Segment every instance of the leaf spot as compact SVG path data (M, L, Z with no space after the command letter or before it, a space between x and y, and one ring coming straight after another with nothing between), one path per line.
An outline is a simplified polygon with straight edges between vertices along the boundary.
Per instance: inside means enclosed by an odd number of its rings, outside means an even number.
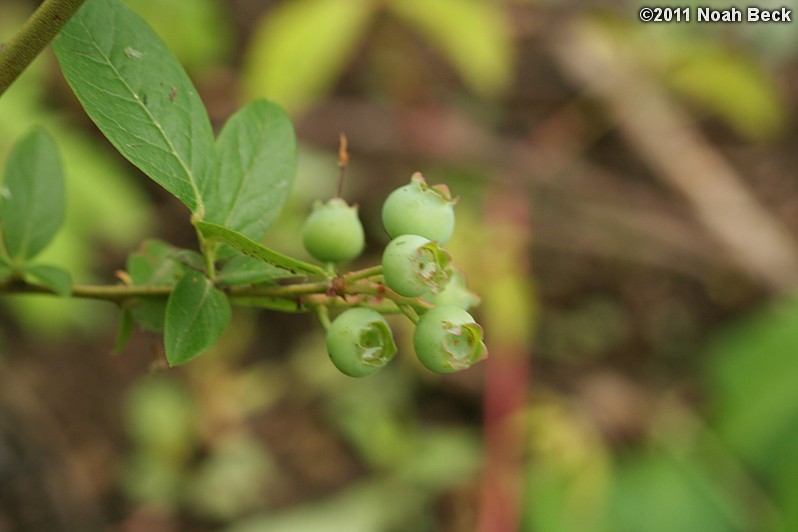
M131 47L125 47L124 52L127 57L131 59L138 59L142 57L143 56L142 52Z

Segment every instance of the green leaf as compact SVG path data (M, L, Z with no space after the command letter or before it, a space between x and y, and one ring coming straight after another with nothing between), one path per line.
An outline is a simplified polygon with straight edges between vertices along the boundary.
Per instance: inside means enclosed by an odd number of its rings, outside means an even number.
M149 26L120 0L88 0L57 36L53 44L64 75L89 116L115 147L132 163L188 206L193 212L203 213L201 193L206 176L213 168L213 134L206 110L189 78L182 67Z
M278 105L263 100L250 103L231 117L222 130L217 141L217 168L213 179L207 181L203 193L206 209L205 220L230 228L256 240L262 238L281 210L288 197L296 170L296 139L291 121Z
M260 284L281 279L296 277L296 274L263 261L246 255L237 255L224 263L217 275L217 281L221 284L230 286L235 285Z
M270 249L240 233L219 225L207 222L196 222L196 226L206 238L217 238L239 250L245 254L298 275L312 274L327 275L326 271L321 267L292 258Z
M189 272L178 282L168 300L165 321L164 339L167 362L172 366L182 364L194 358L216 342L226 327L231 317L231 309L226 295L214 286L212 282L197 272Z
M704 463L684 457L675 457L662 453L650 452L646 455L627 460L619 470L608 514L608 523L604 530L660 532L731 532L748 530L739 501L732 497L733 491L707 471Z
M136 286L148 286L172 284L176 283L184 271L175 259L181 250L165 242L155 239L151 239L144 242L138 251L133 253L128 257L127 270Z
M43 250L53 237L63 222L65 206L63 173L56 145L49 135L42 130L36 129L21 140L14 148L8 158L3 186L0 192L0 221L6 249L11 258L23 261L33 257Z
M727 330L712 343L708 354L711 397L714 408L714 424L720 437L732 449L759 475L766 478L795 482L798 467L791 466L798 439L798 385L798 299L792 298L761 309Z
M47 288L51 290L60 296L68 296L71 292L71 278L69 272L61 268L55 266L40 264L30 264L23 267L26 281Z
M388 4L395 13L412 24L441 51L459 72L466 83L483 95L495 95L510 84L512 72L512 32L501 3L481 0L395 0Z
M289 2L284 2L262 19L254 33L245 70L245 84L247 95L251 98L264 97L275 100L292 113L303 111L318 98L330 89L367 28L374 10L374 3L360 0L296 0Z
M129 255L127 263L127 270L134 285L141 286L171 285L176 284L185 269L177 259L180 255L180 250L167 243L157 240L149 240L142 244L140 251ZM131 315L137 324L148 331L163 332L167 301L165 297L145 297L133 302L129 308Z
M204 271L205 267L205 260L202 254L194 250L188 249L173 248L173 252L169 256L174 262L179 264L182 270L191 269L198 271Z
M112 350L113 355L119 354L127 344L132 334L133 322L134 322L133 317L129 309L123 307L120 318L119 326L114 346Z

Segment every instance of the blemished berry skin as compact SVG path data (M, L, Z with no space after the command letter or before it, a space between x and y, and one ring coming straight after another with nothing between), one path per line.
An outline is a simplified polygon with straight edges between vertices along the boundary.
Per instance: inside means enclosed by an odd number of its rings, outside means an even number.
M487 349L483 341L483 331L470 314L464 310L454 306L437 306L426 312L417 323L413 338L415 351L421 363L429 370L441 373L449 373L462 370L487 357Z
M384 317L374 310L362 308L352 308L339 315L331 324L327 332L326 343L329 357L338 370L351 377L363 377L371 374L380 369L392 359L397 350L390 327Z
M334 198L325 203L317 203L304 224L302 231L303 244L308 253L319 261L336 263L349 261L360 255L365 245L365 236L362 224L358 216L357 208L349 205L343 200L339 198Z
M453 206L455 202L451 197L447 188L443 186L429 187L420 173L415 173L412 177L410 183L395 190L388 196L383 205L382 212L382 219L385 229L392 238L406 234L416 234L438 242L442 245L446 244L451 237L454 229L455 221Z
M450 257L447 252L439 247L438 243L418 235L400 235L392 240L386 247L383 253L382 260L383 276L387 286L402 296L411 297L416 297L431 291L438 292L443 288L448 280L447 266L450 261Z

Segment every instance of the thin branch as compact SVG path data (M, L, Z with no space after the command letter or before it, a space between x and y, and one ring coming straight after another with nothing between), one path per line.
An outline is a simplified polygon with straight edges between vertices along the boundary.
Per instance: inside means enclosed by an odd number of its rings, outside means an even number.
M346 307L357 306L364 306L377 309L381 312L399 312L397 305L403 305L422 311L428 309L432 305L417 298L404 297L383 286L372 282L367 279L381 274L381 266L378 265L351 272L342 276L345 281L339 291L331 291L331 281L315 281L281 285L261 286L243 285L222 288L234 302L257 307L260 298L265 306L279 310L285 307L285 302L296 304L298 310L304 311L310 306ZM175 287L171 285L146 285L140 286L127 284L101 285L76 284L72 286L70 297L119 303L133 299L155 297L168 297ZM29 294L56 295L51 289L19 280L13 280L0 284L0 295Z
M376 266L369 267L359 270L353 271L348 273L343 276L344 280L347 284L353 283L353 282L382 274L382 265L374 265Z
M45 0L15 35L0 47L0 96L5 91L51 41L82 4L86 0Z
M122 285L92 285L74 284L69 297L115 302L119 302L140 297L164 297L169 295L173 289L173 286L167 285L140 286ZM31 294L56 295L53 291L45 287L16 280L0 285L0 295Z
M249 286L238 286L229 288L228 293L232 296L255 296L289 298L295 298L299 296L311 294L323 294L327 292L330 283L326 281L318 281L320 282L302 283L286 285L253 287Z

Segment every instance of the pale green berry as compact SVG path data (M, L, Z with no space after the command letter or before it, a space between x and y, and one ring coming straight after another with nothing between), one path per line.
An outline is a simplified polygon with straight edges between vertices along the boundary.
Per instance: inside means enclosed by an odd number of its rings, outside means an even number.
M447 267L451 259L448 253L439 247L438 243L418 235L402 235L392 240L386 247L382 257L383 274L386 285L399 294L408 297L416 297L431 291L436 292L442 290L448 280Z
M302 228L302 238L304 246L308 253L319 261L336 263L349 261L357 257L362 252L365 245L365 237L363 227L358 216L357 208L349 205L343 200L339 198L334 198L325 203L317 202Z
M419 359L424 366L435 372L448 373L462 370L487 357L487 349L483 341L483 331L470 314L464 310L453 306L438 306L426 312L420 319L414 332L414 348Z
M362 377L373 373L381 368L391 360L397 351L389 325L381 314L371 309L361 308L354 308L345 311L332 322L327 332L326 343L329 356L334 365L343 373L352 377Z
M412 177L410 183L393 191L384 202L382 210L382 219L385 229L392 238L406 234L416 234L438 242L443 245L447 243L451 237L454 229L455 220L453 206L455 202L452 198L447 187L443 185L430 187L420 173L415 173Z

